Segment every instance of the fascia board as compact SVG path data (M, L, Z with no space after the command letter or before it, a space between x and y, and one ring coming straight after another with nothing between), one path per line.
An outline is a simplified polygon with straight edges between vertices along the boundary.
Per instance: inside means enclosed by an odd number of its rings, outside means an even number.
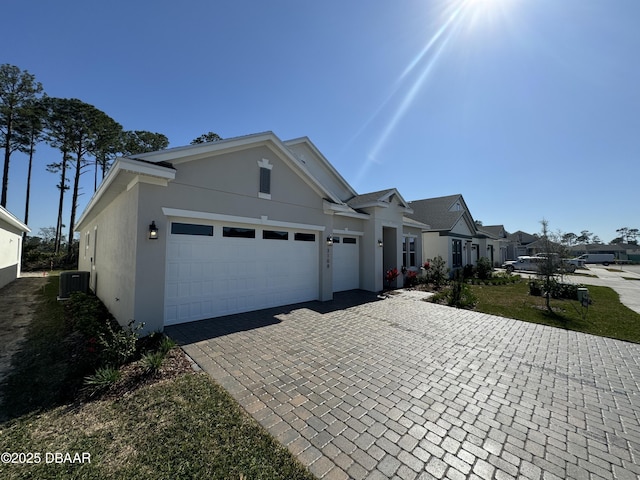
M131 157L154 163L163 162L169 162L173 164L177 164L208 156L212 153L226 152L244 148L248 145L257 144L275 136L272 132L265 132L223 140L201 144L183 146L135 155Z
M166 180L167 182L175 179L175 170L163 166L140 162L126 157L122 157L117 159L92 197L74 227L75 232L81 231L82 225L91 211L109 189L112 184L114 183L118 176L124 173L131 173L143 176L148 176Z
M324 187L324 186L306 167L299 162L299 161L277 136L272 133L267 143L266 141L266 146L272 148L270 149L291 167L314 191L324 198L328 198L336 203L340 203L342 201Z
M28 226L20 221L12 214L4 208L0 206L0 220L1 220L23 232L27 233L31 231Z
M298 144L303 143L307 144L314 153L323 163L328 170L348 189L352 196L356 196L357 192L335 168L328 160L313 143L307 136L298 138L286 141L283 142L285 146L294 145Z

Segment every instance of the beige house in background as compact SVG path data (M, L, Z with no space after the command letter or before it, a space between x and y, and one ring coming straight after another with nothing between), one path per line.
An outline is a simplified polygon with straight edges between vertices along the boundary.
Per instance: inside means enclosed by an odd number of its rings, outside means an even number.
M409 202L409 207L414 211L409 217L426 225L422 232L422 252L425 259L432 259L438 256L442 257L450 270L462 268L466 265L477 265L478 260L483 257L489 259L493 266L500 265L506 260L507 249L506 233L501 225L483 227L476 224L461 193L447 196L426 199Z
M24 233L30 232L30 229L7 210L0 205L0 289L20 276L22 249L22 238Z
M332 300L334 292L355 289L377 292L383 289L385 270L422 264L422 230L428 226L408 216L414 212L395 188L359 196L307 137L282 142L272 131L210 143L181 147L117 159L78 221L76 230L80 235L79 270L90 271L90 286L121 324L144 321L146 331L162 330L163 326L312 300ZM396 282L401 287L402 275Z

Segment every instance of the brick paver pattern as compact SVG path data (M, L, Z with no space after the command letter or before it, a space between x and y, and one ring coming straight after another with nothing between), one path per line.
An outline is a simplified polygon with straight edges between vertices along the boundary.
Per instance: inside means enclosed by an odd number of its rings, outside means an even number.
M224 387L259 422L320 479L465 479L523 478L528 479L637 479L640 472L640 345L411 300L394 298L378 301L358 291L342 295L331 305L317 302L169 327L166 331L177 340L200 367ZM346 308L339 308L339 299L363 297Z

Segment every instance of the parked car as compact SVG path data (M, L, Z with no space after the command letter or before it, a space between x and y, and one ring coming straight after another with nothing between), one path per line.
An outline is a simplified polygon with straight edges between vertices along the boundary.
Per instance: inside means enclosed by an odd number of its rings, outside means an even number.
M534 256L537 257L547 258L550 256L554 259L554 263L561 265L563 270L567 272L572 273L578 268L585 268L585 262L578 258L574 258L570 259L566 258L561 258L558 253L539 253Z
M502 266L507 272L511 273L516 270L523 271L539 272L541 265L547 262L548 256L538 255L536 256L521 256L515 261L507 261ZM563 270L571 273L575 272L576 268L585 266L582 261L575 261L567 259L560 259L553 262L557 266L558 270Z
M595 254L584 254L577 257L578 260L582 260L585 263L600 263L606 266L613 262L614 262L615 258L614 254Z

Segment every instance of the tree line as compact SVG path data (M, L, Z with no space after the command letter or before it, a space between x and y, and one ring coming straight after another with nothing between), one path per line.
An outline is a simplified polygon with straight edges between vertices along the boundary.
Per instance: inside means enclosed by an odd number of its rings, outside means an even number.
M34 75L13 65L4 64L0 66L0 146L4 151L4 156L0 205L6 208L9 188L10 161L13 153L20 152L28 155L24 224L29 222L30 187L33 163L37 145L43 142L60 151L60 161L46 165L47 170L58 177L57 187L60 192L58 200L58 212L52 248L56 254L60 252L64 235L62 218L66 193L70 189L72 194L67 249L71 254L73 234L76 218L81 175L93 169L94 192L117 156L128 156L165 149L170 143L164 134L141 130L128 131L103 111L78 99L49 97ZM194 139L192 144L222 140L215 132L209 132Z
M571 232L562 234L559 236L560 242L564 245L570 246L578 244L601 244L603 243L597 235L595 235L587 230L583 230L579 235ZM621 228L615 230L618 236L610 241L610 244L622 244L637 245L638 239L640 236L640 230L636 228L621 227Z

